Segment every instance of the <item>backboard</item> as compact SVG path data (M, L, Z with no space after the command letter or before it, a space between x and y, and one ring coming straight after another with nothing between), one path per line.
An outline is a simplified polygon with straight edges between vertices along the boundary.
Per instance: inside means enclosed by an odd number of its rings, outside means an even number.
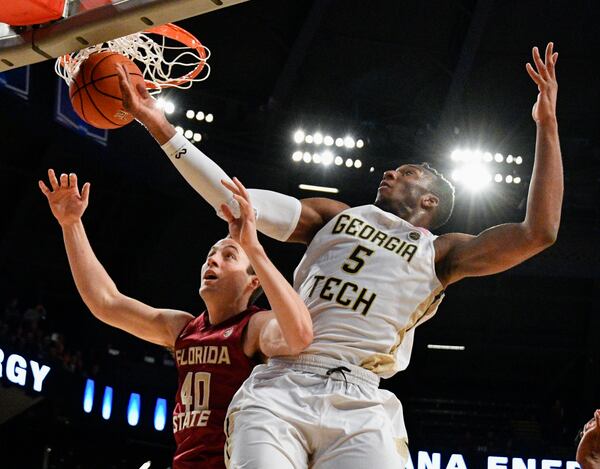
M92 45L145 30L149 27L177 21L244 2L249 0L67 0L63 14L63 18L49 23L32 27L13 28L0 22L0 72L58 57Z

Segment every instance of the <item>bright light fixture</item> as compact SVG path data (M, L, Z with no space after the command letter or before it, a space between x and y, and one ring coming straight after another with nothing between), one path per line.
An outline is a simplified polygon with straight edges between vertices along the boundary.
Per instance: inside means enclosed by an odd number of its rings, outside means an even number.
M201 134L199 133L194 133L193 138L194 141L196 142L200 142L202 138Z
M294 138L295 143L297 143L299 144L303 142L305 137L305 134L303 130L299 129L294 133L293 139Z
M323 142L323 135L320 133L318 132L314 134L314 144L319 145L321 145Z
M306 152L303 155L303 161L306 163L310 163L312 160L312 155L310 153Z
M184 136L189 139L191 139L193 136L193 131L191 130L187 130L184 132Z
M503 177L501 173L500 175L499 173L495 175L494 180L495 182L499 183L503 181Z
M320 186L305 184L300 184L299 187L300 189L304 190L321 192L337 194L340 191L336 188L328 187L324 186Z
M313 143L314 139L312 135L311 134L307 134L304 139L306 143L311 144Z
M201 121L205 119L205 116L204 112L200 111L198 111L195 116L198 121Z
M330 135L326 135L323 140L323 143L327 146L332 146L334 143L334 139Z
M343 158L340 156L336 156L334 160L335 165L339 166L343 164Z
M507 175L505 179L506 184L507 183L511 183L513 182L513 178L512 175Z
M521 178L520 177L516 177L513 179L513 183L518 184L522 183L521 182Z
M195 114L196 113L192 110L187 110L186 112L186 116L189 120L190 119L194 118Z
M503 160L504 159L502 154L498 153L496 153L494 157L494 160L499 163L501 163Z
M357 168L357 169L362 167L362 163L360 159L356 159L354 163L354 167Z
M335 143L336 147L340 147L344 146L344 139L343 139L339 137L335 139Z
M355 142L353 138L349 136L346 136L344 139L344 146L349 149L351 149L355 147Z
M524 159L520 156L519 156L515 158L515 163L518 165L522 164L523 160Z
M347 158L349 159L346 159L345 163L346 167L352 167L354 162L353 161L351 158Z
M301 151L297 151L293 153L292 157L293 161L298 162L302 160L303 156L302 152Z
M465 350L465 346L459 345L452 345L432 344L428 344L427 347L428 349L439 350L463 351Z
M164 108L164 109L167 114L172 114L175 110L175 106L172 102L168 101L166 101Z
M318 153L314 153L312 156L312 162L316 164L320 164L322 160L322 158L320 154Z
M214 118L213 114L211 113L207 113L205 117L205 121L209 123L213 122Z
M333 162L333 154L329 151L324 151L322 154L322 161L323 165L328 166L332 164Z
M452 178L460 183L472 191L478 191L489 184L492 179L491 174L486 170L484 166L479 163L471 163L453 171Z
M363 148L364 146L364 141L362 139L358 139L356 142L356 147L359 148Z

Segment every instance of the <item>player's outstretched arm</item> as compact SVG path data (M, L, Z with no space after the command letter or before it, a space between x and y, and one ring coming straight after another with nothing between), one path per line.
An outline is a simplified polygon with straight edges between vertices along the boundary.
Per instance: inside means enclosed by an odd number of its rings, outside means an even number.
M272 314L267 313L255 315L248 326L247 339L249 343L244 346L246 353L250 355L259 350L266 356L285 355L297 355L313 341L312 321L309 312L301 298L269 259L258 239L257 235L255 214L250 199L250 195L240 181L234 178L232 183L223 180L223 185L231 191L240 208L239 218L235 218L230 208L225 205L221 208L228 222L231 237L241 245L249 259L272 308Z
M118 64L119 81L124 108L146 127L160 145L176 168L186 180L218 213L223 218L220 207L224 204L228 205L236 217L239 212L238 204L227 189L221 185L220 180L232 181L228 175L213 161L196 147L182 135L176 133L175 129L168 121L162 110L157 107L155 101L143 86L134 87L128 74ZM347 208L344 204L328 199L308 199L302 203L295 198L271 191L256 189L248 189L254 207L257 213L257 227L259 231L277 240L304 243L308 243L319 229L330 219L331 215Z
M600 469L600 408L594 412L594 417L584 426L582 438L577 449L576 459L582 469Z
M88 205L91 184L85 183L80 194L76 174L62 174L59 181L51 168L48 172L51 189L43 181L39 180L39 187L48 200L52 212L62 229L64 242L72 274L80 295L94 316L106 323L130 333L140 338L163 346L172 347L181 329L194 317L190 314L180 311L154 308L120 293L116 286L96 257L88 240L81 218Z
M563 172L556 114L556 103L558 86L555 71L558 53L553 52L553 43L548 43L543 61L536 46L533 50L535 69L527 62L526 69L539 91L532 113L537 129L535 158L529 191L525 218L523 222L506 224L493 227L476 236L455 233L442 236L436 240L436 267L440 280L446 285L457 281L464 277L488 275L504 271L528 259L554 243L559 229L563 194Z

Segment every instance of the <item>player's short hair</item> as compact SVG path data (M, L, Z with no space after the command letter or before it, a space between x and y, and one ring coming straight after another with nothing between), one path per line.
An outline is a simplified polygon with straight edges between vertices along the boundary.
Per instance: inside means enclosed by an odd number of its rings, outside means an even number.
M444 225L450 218L453 211L455 200L455 188L451 182L445 178L443 174L434 168L429 163L425 162L420 164L420 166L429 172L432 176L430 179L429 188L431 192L439 198L439 204L433 215L431 226L432 229L436 229Z
M256 301L261 297L264 292L264 291L261 285L259 283L259 285L252 293L249 299L247 307L248 306L249 307L255 304ZM252 265L250 263L246 271L249 275L256 275L255 271Z

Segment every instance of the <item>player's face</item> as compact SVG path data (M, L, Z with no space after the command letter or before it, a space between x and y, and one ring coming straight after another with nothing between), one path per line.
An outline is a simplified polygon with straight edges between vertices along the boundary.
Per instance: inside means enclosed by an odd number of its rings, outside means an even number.
M244 290L248 285L252 276L248 274L249 260L242 248L237 242L230 238L226 238L216 243L210 250L204 263L201 270L201 279L200 294L203 295L213 292L224 295L232 295L232 298L236 298L243 294Z
M377 191L376 203L381 203L392 207L398 204L402 204L414 207L418 204L421 196L428 191L429 175L427 171L418 165L407 164L399 167L394 170L385 171Z

